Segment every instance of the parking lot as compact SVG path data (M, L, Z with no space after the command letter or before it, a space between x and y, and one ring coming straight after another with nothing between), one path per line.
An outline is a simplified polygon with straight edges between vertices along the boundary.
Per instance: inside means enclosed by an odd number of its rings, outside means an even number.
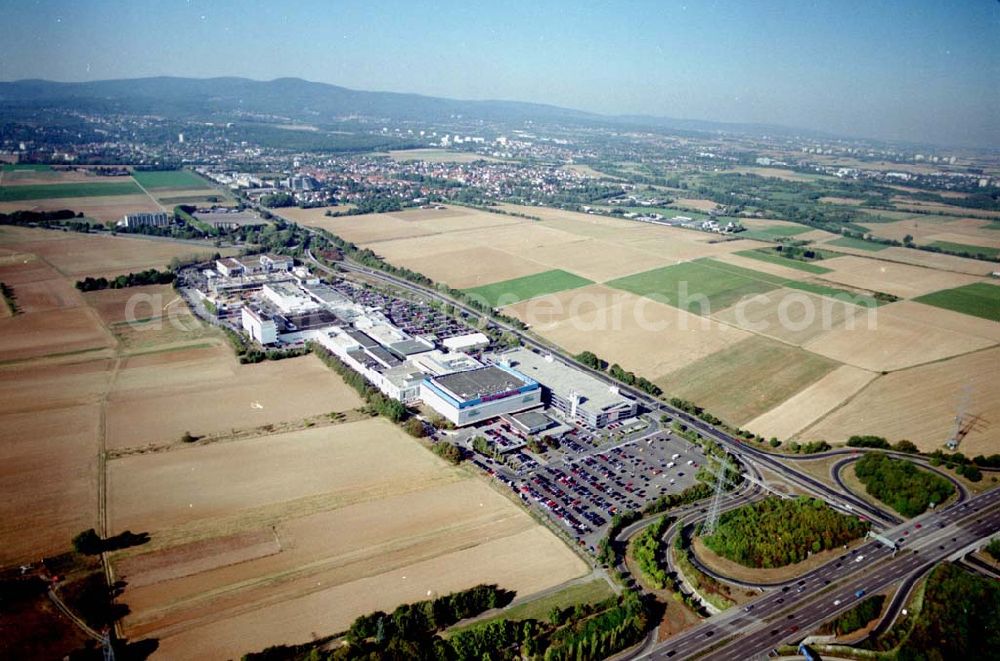
M558 450L550 446L542 453L532 452L527 445L528 437L511 424L501 420L477 428L462 431L460 443L473 454L473 463L505 485L527 505L549 518L588 551L594 554L615 512L642 509L647 503L665 494L679 492L695 484L695 475L705 458L701 448L662 429L652 421L643 421L634 432L605 439L606 430L596 431L575 426L557 439ZM476 435L486 439L492 452L500 452L499 460L472 450L472 440Z

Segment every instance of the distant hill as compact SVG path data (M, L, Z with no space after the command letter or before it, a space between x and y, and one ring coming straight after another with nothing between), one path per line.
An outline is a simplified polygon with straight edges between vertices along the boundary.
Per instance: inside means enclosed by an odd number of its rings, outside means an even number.
M772 126L687 120L642 116L610 116L542 104L492 100L480 101L458 100L403 93L362 91L294 78L259 81L236 77L200 79L173 77L151 77L147 78L67 83L38 80L0 82L0 104L9 106L30 105L63 106L92 111L122 111L154 114L179 119L193 119L237 113L250 113L276 116L309 123L336 121L349 118L443 122L458 118L510 123L527 121L626 126L676 130L762 134L811 134L815 132Z

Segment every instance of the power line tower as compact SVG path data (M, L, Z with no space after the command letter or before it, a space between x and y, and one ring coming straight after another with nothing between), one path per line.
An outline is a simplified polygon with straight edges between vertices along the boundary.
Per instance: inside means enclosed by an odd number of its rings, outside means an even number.
M965 383L954 420L953 430L945 444L948 450L956 451L963 439L972 431L979 431L987 422L979 415L968 413L971 403L973 391L972 383Z
M716 472L716 479L715 490L706 521L702 527L702 535L707 536L713 534L717 525L723 496L725 491L725 486L727 482L726 473L730 470L729 457L727 454L720 460Z

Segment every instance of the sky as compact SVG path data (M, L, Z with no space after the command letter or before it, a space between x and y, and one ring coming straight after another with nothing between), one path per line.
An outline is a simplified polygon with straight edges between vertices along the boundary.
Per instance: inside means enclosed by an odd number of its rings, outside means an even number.
M498 99L539 102L607 114L639 114L691 119L778 124L855 136L926 143L1000 147L1000 0L833 0L703 1L471 1L439 2L362 0L358 1L106 0L0 0L5 7L0 25L0 81L34 78L74 81L165 75L195 77L240 76L261 80L290 76L357 89L409 92L463 99Z

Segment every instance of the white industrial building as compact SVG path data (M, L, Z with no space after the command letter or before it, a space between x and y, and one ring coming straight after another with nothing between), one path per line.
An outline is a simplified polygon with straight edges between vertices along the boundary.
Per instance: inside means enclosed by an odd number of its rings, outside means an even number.
M303 289L290 282L270 282L262 286L261 296L283 312L287 314L296 313L302 313L317 309L321 306Z
M476 369L425 378L420 387L420 399L457 427L488 420L492 418L537 407L542 404L542 393L539 383L507 366L496 364Z
M601 428L612 422L637 415L638 406L636 401L621 394L616 386L609 385L583 371L556 360L551 356L542 356L522 347L494 356L496 360L545 385L547 403L571 422L581 422L593 428Z
M133 228L143 226L165 227L170 223L167 212L140 212L138 213L126 214L116 225L127 228Z
M455 336L447 338L442 341L442 345L450 351L470 351L485 348L489 345L490 341L489 337L480 332L476 332L463 335Z
M242 326L247 332L251 338L263 345L268 345L276 343L277 339L277 330L275 322L271 317L260 311L254 309L248 306L244 306L241 311L241 318Z

